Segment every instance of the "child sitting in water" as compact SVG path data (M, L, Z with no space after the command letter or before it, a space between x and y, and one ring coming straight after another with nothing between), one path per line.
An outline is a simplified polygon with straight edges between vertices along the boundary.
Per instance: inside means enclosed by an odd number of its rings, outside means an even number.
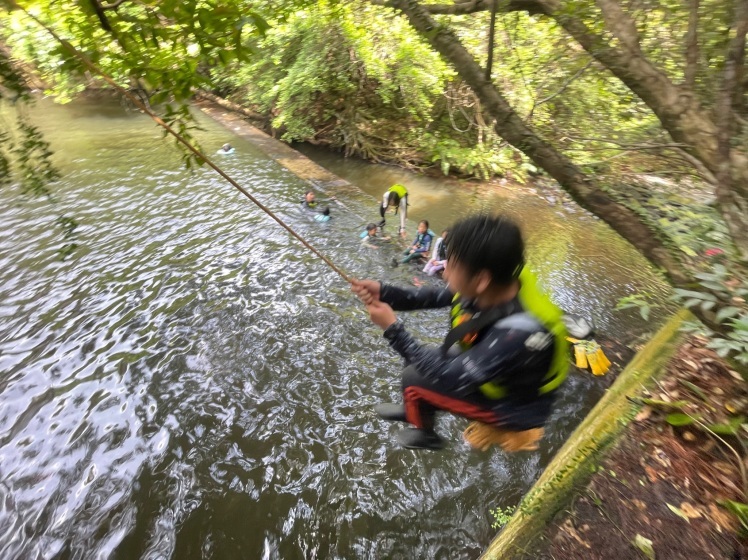
M366 247L374 249L378 249L380 245L384 242L388 242L392 239L388 236L384 237L378 237L378 228L377 224L373 223L369 223L366 227L366 232L362 239L361 244Z
M446 267L447 259L447 240L448 230L444 230L441 237L436 240L431 257L425 266L423 270L428 276L433 276L442 271Z
M432 240L432 235L428 232L429 224L427 220L422 220L419 224L416 236L411 246L403 253L404 257L400 262L404 264L414 259L421 259L426 257L429 252Z
M225 143L217 152L217 154L224 154L222 155L234 153L235 149L228 143Z

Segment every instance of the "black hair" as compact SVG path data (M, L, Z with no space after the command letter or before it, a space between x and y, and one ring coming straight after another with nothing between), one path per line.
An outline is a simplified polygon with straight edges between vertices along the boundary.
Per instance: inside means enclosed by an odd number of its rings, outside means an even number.
M394 191L390 191L388 195L388 206L394 206L399 207L400 201L400 195Z
M518 277L524 265L524 243L519 226L512 220L505 216L476 215L459 221L449 231L448 258L457 261L472 274L476 274L483 270L487 270L495 283L503 285L509 284Z
M429 226L429 221L424 219L419 222L420 225L421 223L425 225L428 230Z
M368 224L367 223L366 230L367 232L372 230L376 230L378 226L374 223L373 222Z
M305 195L304 195L305 197L310 194L314 194L314 191L310 189L311 190L306 191Z

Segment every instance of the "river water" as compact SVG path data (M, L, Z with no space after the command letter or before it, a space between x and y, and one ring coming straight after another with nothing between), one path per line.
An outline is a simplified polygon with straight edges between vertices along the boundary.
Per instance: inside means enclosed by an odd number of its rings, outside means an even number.
M186 172L174 147L145 116L124 111L116 102L76 102L62 107L43 100L30 110L31 119L44 131L64 178L55 186L56 204L22 198L7 188L0 193L0 559L123 558L233 559L476 558L494 536L489 509L514 505L602 392L603 382L588 375L570 374L539 453L471 453L459 437L467 422L445 415L438 429L450 442L441 454L400 450L392 437L396 427L374 417L373 404L397 399L400 364L339 277L210 169ZM501 207L519 217L528 235L530 263L559 303L570 310L594 315L600 329L627 342L653 328L631 313L612 313L617 298L644 290L663 298L667 288L642 258L604 226L556 193L550 203L530 188L495 189L406 176L402 171L332 158L328 164L363 188L361 194L333 205L334 220L320 225L298 210L298 200L309 185L219 125L198 114L201 143L212 151L228 140L238 151L219 160L227 172L351 275L411 283L416 269L388 265L397 248L370 251L359 247L361 222L376 218L375 200L393 180L408 181L412 194L411 218L430 217L437 231L460 214ZM402 316L422 340L437 343L447 330L444 309ZM76 217L78 249L64 261L57 252L65 242L54 222L59 213ZM12 123L11 111L4 109L4 124Z

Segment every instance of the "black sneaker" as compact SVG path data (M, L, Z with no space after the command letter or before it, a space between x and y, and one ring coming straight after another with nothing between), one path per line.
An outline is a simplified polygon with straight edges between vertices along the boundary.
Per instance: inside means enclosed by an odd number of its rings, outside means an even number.
M391 421L398 421L405 422L406 420L405 406L402 404L384 403L376 406L375 411L377 415L386 420Z
M440 450L445 447L445 443L443 439L439 437L436 433L430 430L411 428L399 431L396 436L398 440L405 448L414 449Z

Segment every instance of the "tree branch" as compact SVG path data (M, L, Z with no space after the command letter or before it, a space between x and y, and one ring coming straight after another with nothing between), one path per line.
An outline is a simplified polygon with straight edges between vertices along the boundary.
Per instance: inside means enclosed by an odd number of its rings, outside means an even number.
M425 5L421 7L432 15L466 15L491 10L494 3L492 0L468 0L449 4L441 4ZM504 12L525 11L531 14L542 14L543 10L537 0L507 0L509 1L497 2L499 11ZM393 0L369 0L372 4L389 7L395 7L396 2Z
M112 33L113 31L107 17L104 13L102 6L98 2L98 0L88 0L97 17L100 23L102 28L106 31Z
M623 11L616 0L596 0L601 11L607 27L618 40L631 52L640 53L639 35L634 21L627 13Z
M736 241L736 245L741 248L741 259L748 262L748 234L743 227L744 217L748 211L748 204L741 194L746 192L745 186L733 176L731 165L733 156L731 143L734 123L734 98L741 90L739 67L743 64L745 57L746 36L748 32L748 2L742 1L737 4L734 24L735 34L729 44L725 63L722 83L715 108L717 129L718 151L720 158L720 163L716 174L717 182L716 192L717 202L731 234Z
M495 40L495 27L498 4L498 0L493 0L493 5L491 11L490 23L489 28L488 48L486 70L486 80L491 80L493 61L493 55Z
M551 100L564 92L574 80L581 76L592 63L594 59L590 59L584 67L583 67L565 81L560 89L554 93L542 99L535 102L528 115L528 120L533 116L534 111L538 106L547 102Z
M438 23L417 0L391 0L391 5L403 13L413 28L442 56L448 61L476 94L486 115L493 120L493 127L497 134L526 155L537 165L549 173L583 206L605 221L643 253L648 258L664 268L676 283L686 281L688 277L681 265L634 212L616 201L569 159L527 126L495 84L485 79L485 72L456 36L446 25Z
M686 45L685 85L691 89L694 89L696 75L698 70L698 59L699 53L697 28L698 24L698 18L699 0L689 0L690 5L690 9L687 34L685 39Z
M118 0L110 4L105 5L101 5L102 10L115 10L122 4L128 0Z

